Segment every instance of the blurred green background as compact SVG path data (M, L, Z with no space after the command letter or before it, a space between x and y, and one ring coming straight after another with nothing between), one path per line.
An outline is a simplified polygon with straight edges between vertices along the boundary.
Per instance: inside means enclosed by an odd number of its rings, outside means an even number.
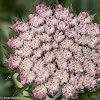
M3 72L2 72L1 68L6 68L5 64L3 63L6 61L5 54L9 53L8 52L6 47L6 49L3 47L1 46L3 45L7 42L9 38L9 34L13 34L14 32L8 28L9 26L13 24L13 21L12 20L19 16L19 17L24 19L26 21L28 20L28 16L30 12L29 10L31 9L33 4L36 4L36 0L0 0L0 97L9 96L13 96L16 91L17 86L16 85L16 81L13 81L13 77L10 77L8 72L7 71ZM96 22L100 21L100 0L59 0L59 4L60 2L64 7L68 7L72 4L74 11L76 11L77 14L82 11L90 11L90 14L95 14L96 12L96 15L94 21L95 22ZM45 0L47 5L50 6L55 6L56 0ZM19 100L29 100L31 99L22 98L24 97L20 96ZM79 99L82 100L87 100L85 99Z

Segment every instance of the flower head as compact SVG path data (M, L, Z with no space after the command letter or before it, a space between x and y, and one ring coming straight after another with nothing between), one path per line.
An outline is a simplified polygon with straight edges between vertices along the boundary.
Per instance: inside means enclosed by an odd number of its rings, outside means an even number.
M62 93L65 98L72 98L81 90L85 88L89 89L89 90L93 89L97 85L100 80L100 54L99 56L100 50L100 37L99 39L100 31L100 25L96 23L93 23L90 14L86 12L82 12L78 15L74 14L75 13L70 13L69 9L63 7L60 4L56 6L56 9L52 9L43 4L39 4L41 5L36 6L36 13L32 14L29 14L29 20L26 22L22 21L18 21L13 25L11 27L14 31L18 33L17 37L15 38L11 37L8 42L8 46L12 48L14 52L14 56L10 56L9 61L9 68L12 70L16 70L16 68L19 74L22 85L29 84L33 83L36 87L35 89L31 89L35 97L39 99L43 99L47 94L54 95L59 91L62 86Z

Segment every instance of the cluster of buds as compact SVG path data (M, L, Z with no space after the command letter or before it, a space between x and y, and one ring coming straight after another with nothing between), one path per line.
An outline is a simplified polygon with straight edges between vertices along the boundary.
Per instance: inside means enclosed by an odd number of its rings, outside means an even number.
M92 20L91 16L86 12L82 12L78 15L69 12L69 9L65 8L64 8L59 4L56 8L55 10L42 4L38 5L40 6L36 6L36 11L37 13L29 15L29 20L26 24L26 22L21 22L17 21L13 26L11 26L12 29L19 34L16 38L11 37L8 42L8 46L15 50L15 52L13 56L11 55L9 59L9 68L13 70L15 69L19 70L20 80L23 85L27 84L32 83L32 82L36 84L36 88L32 90L33 93L35 97L40 99L44 98L47 94L55 95L60 88L62 88L62 93L65 98L73 98L77 93L77 91L80 91L85 88L91 89L95 88L100 80L100 54L99 56L100 50L100 25L96 23L93 23Z

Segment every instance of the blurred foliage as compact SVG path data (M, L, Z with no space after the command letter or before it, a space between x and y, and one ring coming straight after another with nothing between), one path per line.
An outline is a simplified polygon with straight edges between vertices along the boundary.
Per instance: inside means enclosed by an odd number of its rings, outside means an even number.
M14 35L15 33L11 30L8 27L13 24L13 22L12 20L19 16L22 20L22 17L25 21L28 20L28 16L30 12L30 8L31 10L33 4L36 5L37 5L37 0L0 0L0 97L3 96L13 96L16 91L16 88L18 85L19 89L20 90L21 90L21 86L16 80L16 75L11 75L8 73L10 72L4 69L2 71L1 68L6 68L7 70L7 66L5 66L4 62L7 61L5 54L9 54L8 50L11 50L6 47L5 49L3 46L5 44L6 44L9 38L9 34ZM59 3L63 5L65 7L70 7L71 3L74 10L77 14L82 11L89 11L91 15L96 13L96 15L94 21L95 22L96 22L100 21L100 0L59 0ZM98 92L92 94L89 99L87 98L89 97L85 94L80 95L80 96L79 100L92 100L96 100L97 97L100 97L100 90L96 91ZM49 6L55 6L56 0L45 0L46 4ZM21 96L19 96L19 100L31 100ZM28 95L24 90L25 93L22 94ZM44 0L40 0L42 1Z

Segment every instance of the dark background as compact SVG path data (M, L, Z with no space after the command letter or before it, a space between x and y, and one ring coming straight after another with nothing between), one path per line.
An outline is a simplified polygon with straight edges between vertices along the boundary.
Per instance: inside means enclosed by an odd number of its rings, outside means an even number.
M0 97L9 96L13 96L16 90L16 88L19 84L16 85L16 81L13 81L13 78L15 78L15 76L13 77L8 76L11 75L6 70L2 71L1 68L6 68L5 64L3 63L8 60L5 58L5 54L8 54L8 50L3 47L2 46L7 42L9 38L9 34L11 34L14 32L12 31L8 28L8 27L13 24L13 21L12 20L19 16L19 17L24 19L26 21L28 20L28 16L30 12L29 10L31 9L33 4L35 5L37 4L36 0L0 0ZM100 0L59 0L59 4L60 2L64 7L68 7L72 4L74 11L76 11L77 14L82 11L89 11L91 15L96 13L95 20L94 18L93 22L97 22L100 21ZM48 6L55 6L56 0L45 0ZM22 98L24 97L20 96L19 100L29 100L31 99ZM82 99L85 100L87 99Z

